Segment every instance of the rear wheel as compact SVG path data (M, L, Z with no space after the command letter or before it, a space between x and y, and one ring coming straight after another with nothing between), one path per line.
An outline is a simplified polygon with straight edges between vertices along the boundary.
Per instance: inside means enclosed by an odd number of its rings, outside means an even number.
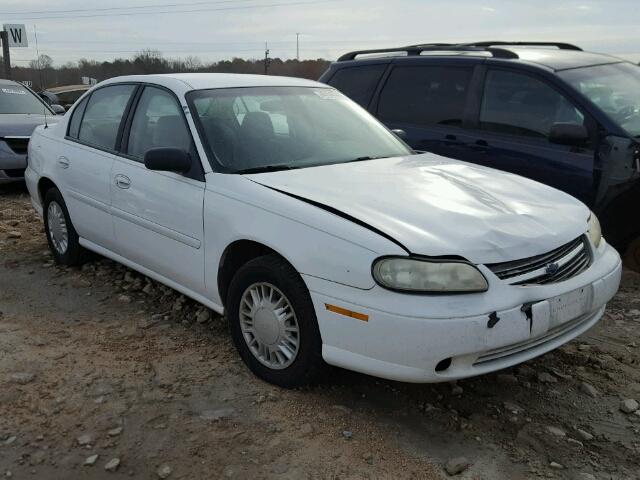
M47 240L55 261L58 264L71 266L80 264L82 260L84 249L80 246L78 235L70 219L66 205L60 191L56 188L51 188L46 192L44 201L43 210L44 223Z
M624 264L629 268L638 272L640 272L640 236L631 241L625 252L624 257Z
M244 362L256 376L270 383L289 388L311 383L318 378L324 366L321 354L322 345L314 308L301 276L285 261L274 254L253 259L240 268L231 282L227 302L227 314L233 340Z

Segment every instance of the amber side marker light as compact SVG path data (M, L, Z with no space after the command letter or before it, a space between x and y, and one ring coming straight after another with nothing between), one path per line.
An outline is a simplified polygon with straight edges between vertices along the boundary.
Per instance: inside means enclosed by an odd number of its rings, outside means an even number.
M324 304L327 310L337 314L353 318L359 320L367 322L369 318L369 316L365 314L360 313L346 309L334 305L328 304Z

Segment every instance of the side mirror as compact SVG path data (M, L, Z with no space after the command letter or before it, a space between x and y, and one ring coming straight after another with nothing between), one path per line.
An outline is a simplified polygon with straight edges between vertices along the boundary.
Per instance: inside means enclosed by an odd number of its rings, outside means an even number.
M552 125L549 136L549 141L556 144L574 146L583 146L589 139L588 130L582 125L571 123L556 123Z
M190 170L192 163L192 159L188 152L182 149L169 147L164 147L160 148L154 148L147 151L144 156L144 162L147 169L158 171L166 171L180 173L184 173Z
M64 114L66 111L64 107L58 104L52 104L51 107L55 114L58 115L64 115Z
M391 132L400 139L404 141L406 140L407 136L406 132L404 130L400 129L392 129Z

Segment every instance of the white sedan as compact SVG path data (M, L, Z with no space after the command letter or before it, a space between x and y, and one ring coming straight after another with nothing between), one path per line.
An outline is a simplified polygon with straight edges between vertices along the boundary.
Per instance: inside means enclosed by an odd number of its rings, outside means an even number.
M502 369L547 352L580 335L597 323L620 283L621 259L601 236L597 218L582 203L557 190L514 175L429 154L414 154L401 140L353 102L326 85L300 79L228 74L182 74L120 77L100 83L81 98L59 124L36 130L30 142L26 179L34 207L43 215L48 242L57 262L68 265L81 263L85 248L115 260L157 280L227 316L233 340L243 360L257 376L281 386L296 386L314 380L326 363L390 379L413 382L447 381Z

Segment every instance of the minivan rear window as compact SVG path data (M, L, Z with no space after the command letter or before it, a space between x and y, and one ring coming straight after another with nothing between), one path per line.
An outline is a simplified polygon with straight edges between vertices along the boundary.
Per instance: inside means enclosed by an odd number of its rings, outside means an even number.
M342 68L336 72L328 83L362 106L366 108L370 101L373 93L382 75L386 68L387 64L379 64L377 65L366 65L355 67Z
M472 67L442 66L400 66L393 70L381 93L378 110L378 116L382 121L390 123L403 123L417 125L436 125L461 126L463 122L463 116L468 88L473 71Z

